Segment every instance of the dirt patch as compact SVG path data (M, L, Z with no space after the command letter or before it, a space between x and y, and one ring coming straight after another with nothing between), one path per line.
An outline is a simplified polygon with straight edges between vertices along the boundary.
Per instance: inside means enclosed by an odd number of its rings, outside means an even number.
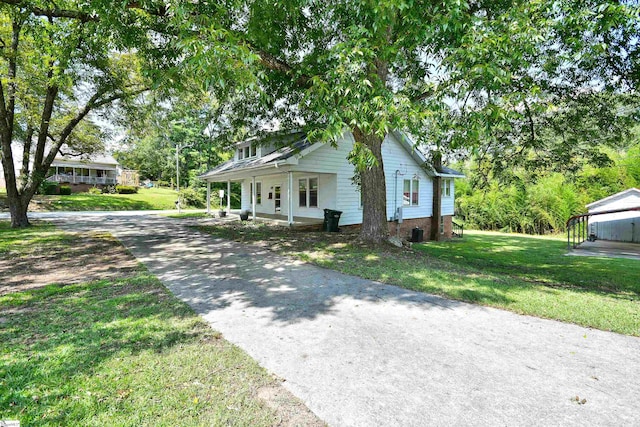
M49 211L53 210L53 203L55 203L57 199L55 196L35 195L32 199L29 204L28 211L30 212ZM0 194L0 212L8 212L9 208L6 194Z
M327 425L312 412L296 397L282 386L269 386L260 388L257 392L257 397L265 402L268 407L276 411L279 421L276 426L290 427L297 426L305 426L316 427L325 426Z
M42 287L53 283L64 284L71 284L113 278L131 277L139 268L136 260L119 242L109 235L99 234L90 234L68 233L70 244L66 244L57 246L51 243L38 245L28 254L17 255L10 252L0 257L0 295Z

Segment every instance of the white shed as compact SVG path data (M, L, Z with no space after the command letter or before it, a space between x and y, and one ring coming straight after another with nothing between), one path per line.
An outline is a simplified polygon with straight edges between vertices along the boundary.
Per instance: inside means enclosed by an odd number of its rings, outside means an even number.
M589 220L589 233L596 236L599 240L608 240L640 243L640 211L629 209L636 208L640 208L640 189L632 188L591 203L586 206L590 214L602 212L612 212L596 215L592 215Z

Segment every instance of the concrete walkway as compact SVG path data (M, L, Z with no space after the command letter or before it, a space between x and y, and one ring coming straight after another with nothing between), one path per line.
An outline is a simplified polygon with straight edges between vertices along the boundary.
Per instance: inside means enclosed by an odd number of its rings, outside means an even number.
M184 221L164 217L87 217L80 222L61 220L69 228L104 229L114 234L180 298L188 303L227 339L246 350L260 364L283 379L284 385L331 426L511 425L637 425L640 420L640 339L448 300L352 277L284 258L259 248L213 238L184 227Z

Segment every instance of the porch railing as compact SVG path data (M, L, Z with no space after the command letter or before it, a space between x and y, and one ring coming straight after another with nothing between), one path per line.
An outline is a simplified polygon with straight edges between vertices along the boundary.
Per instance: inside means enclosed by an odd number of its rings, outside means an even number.
M55 174L57 175L52 175L46 178L49 181L63 183L88 184L116 185L116 178L110 177L79 176L68 175L62 174Z
M462 238L463 236L464 229L464 225L452 220L452 236Z

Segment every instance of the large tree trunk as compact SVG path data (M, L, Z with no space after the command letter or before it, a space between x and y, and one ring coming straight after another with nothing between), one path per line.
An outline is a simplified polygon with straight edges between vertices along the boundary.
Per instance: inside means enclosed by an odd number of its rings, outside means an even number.
M31 226L27 216L27 209L29 204L29 200L23 200L23 198L18 196L19 197L12 198L15 200L8 199L11 219L11 226L14 228L22 227L26 227Z
M361 237L365 240L375 243L379 243L388 239L388 225L386 215L386 187L382 155L382 145L383 139L374 134L364 134L358 128L353 131L355 140L368 148L376 159L376 163L360 170L362 200L363 202L363 220L361 230Z
M442 196L441 192L442 186L442 178L437 175L433 177L433 207L430 238L435 241L441 240L441 235L440 231L441 223L441 208ZM442 157L440 152L435 152L433 155L433 164L436 174L440 169L442 165Z

